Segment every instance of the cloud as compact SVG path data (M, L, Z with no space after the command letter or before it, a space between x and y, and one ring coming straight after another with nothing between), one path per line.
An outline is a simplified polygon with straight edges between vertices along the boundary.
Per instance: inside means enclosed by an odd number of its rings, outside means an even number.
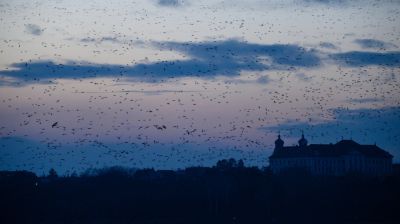
M276 44L268 45L251 43L230 39L231 40L194 43L164 42L159 43L155 42L152 44L160 49L180 51L193 58L199 59L201 61L207 61L216 65L223 65L228 64L227 68L232 66L241 68L245 70L254 70L277 69L286 69L290 66L303 67L312 67L320 65L320 60L315 50L308 50L298 45L290 44Z
M369 52L353 51L351 52L339 53L330 55L332 59L341 64L347 66L355 67L360 66L377 65L382 66L386 66L391 67L400 66L400 52L387 52L385 53Z
M188 60L177 60L142 63L127 66L107 64L96 64L81 62L68 62L64 64L59 64L49 61L38 61L31 63L18 63L12 64L13 70L4 70L0 71L0 75L4 76L3 80L11 77L20 85L32 82L45 82L60 78L69 79L73 79L122 76L128 78L133 78L151 82L174 78L189 77L212 78L216 76L226 76L228 77L239 76L242 71L287 70L297 67L314 67L320 65L320 60L315 51L306 49L296 45L290 45L276 44L268 45L249 43L236 40L194 43L168 42L152 42L151 46L163 50L177 51L185 54ZM4 85L10 85L10 82L0 81Z
M178 60L167 60L152 62L135 63L131 65L99 64L77 61L70 61L61 65L51 61L35 61L31 63L24 62L11 64L12 69L0 70L0 85L24 85L30 83L47 83L59 79L77 79L103 77L113 77L118 76L136 81L155 82L166 81L167 79L187 77L212 78L217 76L236 77L245 71L256 72L271 70L294 70L298 68L315 68L322 65L319 51L312 49L307 49L295 44L262 44L252 43L231 39L221 41L193 42L148 42L141 45L154 48L163 51L181 52L188 59ZM327 54L335 63L351 67L374 65L394 67L400 65L400 52L388 52L384 53L354 51L350 52ZM114 41L114 38L101 38L102 41ZM261 78L258 83L265 83L269 80Z
M379 40L371 39L356 39L354 42L358 44L363 48L381 49L392 48L397 48L397 46L393 44L385 42Z
M89 37L83 38L79 40L80 42L89 43L95 43L108 42L117 43L121 43L121 42L118 38L114 37L110 37L106 36L107 37L97 38L91 38Z
M157 4L161 6L168 7L175 7L182 6L183 4L183 0L157 0Z
M25 29L27 33L38 36L42 34L43 32L43 31L40 27L40 26L33 24L25 24Z
M327 42L321 42L319 46L323 48L332 49L337 49L337 48L334 44Z
M280 131L284 136L296 138L300 136L299 135L303 129L310 143L334 143L342 137L346 139L352 138L357 141L363 144L372 144L376 143L383 148L388 150L392 153L400 156L400 150L397 148L400 143L400 107L385 107L387 108L373 109L356 109L352 110L346 109L335 109L331 111L333 115L333 119L322 123L312 124L305 122L297 122L291 121L275 126L261 128L264 130L277 132Z

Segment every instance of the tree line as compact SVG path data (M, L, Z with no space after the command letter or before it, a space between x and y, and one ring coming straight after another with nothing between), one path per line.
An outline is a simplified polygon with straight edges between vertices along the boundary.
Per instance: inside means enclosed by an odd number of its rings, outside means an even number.
M273 175L268 168L246 167L241 160L220 160L214 167L192 167L181 170L131 169L120 167L114 167L87 171L79 175L59 176L53 168L47 176L39 177L29 171L0 171L0 223L7 223L397 223L400 219L399 206L400 198L400 177L398 173L384 177L367 177L352 175L337 177L320 177L312 176L301 170L291 170L279 176Z

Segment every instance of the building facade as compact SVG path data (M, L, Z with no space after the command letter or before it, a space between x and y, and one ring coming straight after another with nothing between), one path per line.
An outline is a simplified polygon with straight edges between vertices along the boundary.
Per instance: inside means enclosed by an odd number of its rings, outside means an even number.
M269 158L270 168L275 175L293 169L302 169L313 175L338 176L345 175L351 173L372 176L381 176L390 174L392 171L392 162L393 156L389 153L375 145L361 145L352 140L342 140L334 144L311 144L309 145L303 134L297 146L284 146L284 142L279 135L275 143L274 153Z

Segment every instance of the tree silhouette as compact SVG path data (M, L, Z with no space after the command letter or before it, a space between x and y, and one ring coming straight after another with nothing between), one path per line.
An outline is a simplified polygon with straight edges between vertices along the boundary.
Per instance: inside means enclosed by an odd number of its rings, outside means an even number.
M49 171L48 178L51 179L55 179L59 176L58 175L54 168L51 168Z
M178 171L146 169L136 170L117 167L94 169L84 175L58 176L55 170L51 169L46 177L38 177L34 174L26 171L0 171L0 223L163 223L167 224L174 223L332 223L397 223L400 218L398 211L398 203L400 199L400 166L394 166L396 172L391 176L377 178L361 176L321 177L301 174L298 170L288 171L293 173L286 175L272 175L268 169L261 170L256 167L245 167L243 160L226 159L218 161L215 167L193 167Z

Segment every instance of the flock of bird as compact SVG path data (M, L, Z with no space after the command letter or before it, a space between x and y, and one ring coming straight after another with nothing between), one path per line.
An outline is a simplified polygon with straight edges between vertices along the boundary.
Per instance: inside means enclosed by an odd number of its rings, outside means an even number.
M14 22L23 19L28 28L24 33L33 40L1 39L0 58L7 59L6 55L12 53L22 57L12 63L22 63L21 69L30 75L19 78L6 76L12 69L9 63L0 68L0 168L33 170L44 173L52 167L67 173L80 172L85 169L114 165L134 167L152 167L163 169L202 165L213 165L217 160L232 157L245 160L248 165L266 166L277 132L281 131L289 144L295 143L302 129L311 142L319 142L328 133L332 134L331 139L347 135L357 130L357 137L368 142L377 130L351 128L351 124L366 120L353 115L363 109L369 109L383 140L395 144L400 142L399 130L386 122L400 114L399 103L399 66L349 66L327 59L320 64L308 67L291 64L293 55L275 56L280 52L268 52L275 58L275 62L287 62L286 66L271 66L271 58L252 56L254 52L244 52L241 48L219 51L216 47L204 54L210 62L237 60L241 75L214 74L222 69L212 67L196 75L142 79L129 76L129 66L157 63L170 66L168 62L184 62L197 56L179 48L154 49L155 45L149 45L158 35L169 42L175 38L190 38L189 44L211 43L230 38L208 35L234 33L241 38L270 43L267 35L282 37L283 33L307 37L317 43L300 54L298 61L308 53L322 58L329 52L340 52L341 42L353 37L342 36L333 44L323 44L320 38L336 36L332 33L318 38L305 32L297 33L278 23L260 20L265 14L256 10L252 16L221 21L222 6L202 6L199 15L176 21L181 9L186 17L190 6L173 5L156 12L146 9L135 9L135 19L129 22L131 5L122 8L93 6L97 10L79 9L55 6L49 14L56 12L71 15L71 21L79 21L79 25L88 28L86 37L74 37L70 22L52 32L62 32L63 40L52 40L48 35L59 20L65 23L63 18L49 16L37 9L47 4L36 2L24 18L6 17L16 5L5 3L0 5L0 19L10 31ZM47 58L53 61L65 61L46 68L55 78L48 74L33 76L29 69L30 65ZM75 70L86 74L75 74L62 78L66 67L59 64L73 65L92 60L94 65L104 65ZM348 21L329 21L317 12L312 15L314 23L323 22L320 28L336 27L338 22L347 27ZM398 51L394 42L389 49L367 49L383 53ZM307 8L302 11L287 9L290 16L308 14ZM41 19L41 25L28 25L28 16ZM99 74L107 70L107 66L117 67L117 74ZM326 132L313 132L313 127L326 123ZM103 13L105 18L90 23L94 16ZM336 8L319 8L323 12L335 12ZM31 47L30 43L40 43L39 50ZM87 21L79 18L86 13L91 16ZM77 60L66 60L70 55L74 55ZM336 127L342 123L348 130ZM114 66L118 60L122 60L121 65ZM398 14L400 7L390 14ZM368 10L361 14L368 17ZM112 35L102 35L106 31ZM392 114L387 118L387 110ZM391 31L397 35L399 30ZM197 55L204 56L200 51Z

